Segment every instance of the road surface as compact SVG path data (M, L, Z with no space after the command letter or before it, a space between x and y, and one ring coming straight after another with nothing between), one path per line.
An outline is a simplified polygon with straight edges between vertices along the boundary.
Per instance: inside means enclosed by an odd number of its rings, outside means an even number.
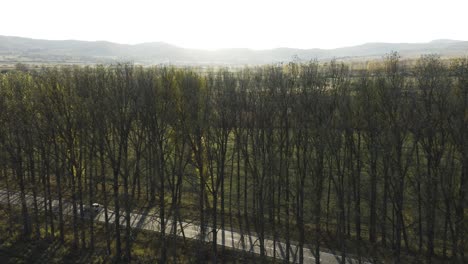
M234 231L217 229L217 243L221 246L223 243L223 233L224 235L224 246L228 248L258 254L260 254L260 245L258 237L250 234L241 234ZM156 216L145 215L137 213L131 213L130 217L132 228L151 231L160 232L160 219ZM177 223L176 235L182 237L193 239L202 239L200 233L200 226L191 223L183 222ZM264 242L266 256L271 257L275 254L277 259L286 259L286 244L282 242L265 239ZM9 198L11 205L21 206L20 194L10 192L9 197L7 191L0 189L0 203L6 204ZM320 252L320 259L322 264L331 264L340 263L341 256L326 252ZM299 263L299 248L295 243L291 243L290 248L290 263ZM304 263L315 263L315 257L309 247L304 247ZM63 214L69 216L73 215L72 203L63 201ZM95 221L105 223L105 214L103 208L93 215ZM166 224L166 234L173 234L173 222L169 219ZM206 227L205 241L212 241L213 234L210 227ZM114 212L108 208L109 223L115 223L115 216ZM33 195L26 195L27 207L33 207ZM44 198L37 196L37 200L39 209L43 209ZM59 204L58 200L52 200L52 206L57 214ZM345 263L358 263L356 259L347 258ZM120 218L121 225L126 225L123 211ZM370 264L370 262L361 261L364 264ZM276 250L273 249L276 243Z

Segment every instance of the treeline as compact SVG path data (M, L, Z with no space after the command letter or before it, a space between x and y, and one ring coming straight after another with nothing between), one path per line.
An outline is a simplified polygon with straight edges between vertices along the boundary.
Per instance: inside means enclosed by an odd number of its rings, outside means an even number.
M66 224L72 226L71 242L74 248L93 248L95 243L94 230L98 224L83 214L95 201L116 212L115 219L123 219L123 225L109 223L109 217L105 209L106 252L119 261L132 259L132 245L136 231L131 228L131 212L136 211L144 204L155 210L162 230L167 230L167 218L175 226L179 220L191 220L200 225L202 236L232 228L243 234L256 234L263 257L266 253L265 238L299 246L296 259L303 261L303 246L312 247L317 262L326 237L331 238L343 264L349 254L360 261L377 247L390 254L394 263L409 255L427 263L439 259L466 262L468 145L468 59L459 59L447 62L433 55L422 56L414 67L403 67L397 54L391 54L383 59L382 67L356 72L340 62L272 65L228 71L224 69L200 72L192 68L155 67L149 68L127 65L45 69L30 72L14 71L0 75L0 149L1 189L20 193L21 201L22 236L27 237L50 237L66 242ZM154 249L162 263L177 259L175 233L160 232L155 236L161 246ZM213 235L209 253L214 263L219 261L225 249ZM73 206L71 218L62 214L64 202L71 202ZM202 263L204 242L200 240L198 261ZM11 219L12 206L1 205ZM27 205L27 194L33 195L33 207ZM293 259L292 253L287 249L285 259ZM223 236L223 244L232 238ZM59 200L57 207L50 200Z

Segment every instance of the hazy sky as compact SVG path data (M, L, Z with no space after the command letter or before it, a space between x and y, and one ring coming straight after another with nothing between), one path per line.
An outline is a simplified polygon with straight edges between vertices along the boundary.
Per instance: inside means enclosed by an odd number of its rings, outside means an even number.
M394 0L390 1L376 0L291 0L284 1L266 0L185 0L168 0L164 1L148 0L133 0L129 1L111 0L0 0L0 35L7 35L51 39L106 40L114 42L131 44L144 42L163 41L184 47L210 49L243 47L257 49L265 49L279 47L310 48L331 48L361 44L367 42L425 42L435 39L446 38L468 40L468 0Z

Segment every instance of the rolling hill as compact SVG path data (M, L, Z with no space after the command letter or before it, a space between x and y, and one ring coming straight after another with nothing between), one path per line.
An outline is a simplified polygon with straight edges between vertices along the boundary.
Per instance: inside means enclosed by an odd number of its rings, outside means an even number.
M87 64L125 62L133 62L143 64L159 64L163 63L174 64L203 65L208 64L229 65L261 64L290 61L294 58L305 61L313 59L328 60L335 58L345 60L379 58L392 51L398 51L403 58L409 58L418 57L423 54L436 53L443 57L468 56L468 41L461 41L444 39L436 40L426 43L371 43L355 46L332 49L304 49L282 48L267 50L235 49L222 49L213 51L181 48L173 45L161 42L155 42L132 45L114 43L105 41L52 40L46 40L7 36L0 36L0 64L8 64L20 62L37 64L46 63L72 63Z

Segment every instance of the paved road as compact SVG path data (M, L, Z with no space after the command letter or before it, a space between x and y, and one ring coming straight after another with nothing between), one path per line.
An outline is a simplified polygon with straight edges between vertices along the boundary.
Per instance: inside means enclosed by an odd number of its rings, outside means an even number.
M217 244L223 245L223 233L224 235L225 247L242 251L260 254L260 244L257 236L246 234L241 234L233 231L217 229ZM132 213L130 217L132 228L160 232L160 219L156 216L152 216L136 213ZM286 259L286 244L282 242L266 239L264 240L266 255L272 258L275 254L277 259ZM180 221L177 225L176 234L181 237L184 236L191 239L201 239L200 230L200 226L190 223ZM341 257L327 252L321 252L320 257L321 263L328 264L340 263ZM290 262L295 263L299 263L299 248L295 243L291 243L290 248ZM315 258L310 248L304 246L304 263L315 263ZM19 193L10 193L9 197L11 205L21 206L21 202ZM63 214L68 215L73 215L72 203L67 202L63 202ZM105 217L104 210L101 210L93 216L95 221L105 223ZM0 203L6 204L8 200L8 193L4 190L0 190ZM206 232L210 232L204 238L205 241L212 241L213 233L211 227L207 227ZM166 226L166 233L173 233L173 222L168 220ZM33 195L26 195L27 207L33 207ZM108 209L109 222L114 224L115 220L114 211ZM37 196L38 208L43 208L44 198ZM58 213L58 200L52 200L52 206ZM125 225L125 219L122 211L120 219L121 225ZM356 259L347 258L346 263L358 263ZM370 264L370 262L363 262L363 264ZM276 243L276 250L273 249Z

